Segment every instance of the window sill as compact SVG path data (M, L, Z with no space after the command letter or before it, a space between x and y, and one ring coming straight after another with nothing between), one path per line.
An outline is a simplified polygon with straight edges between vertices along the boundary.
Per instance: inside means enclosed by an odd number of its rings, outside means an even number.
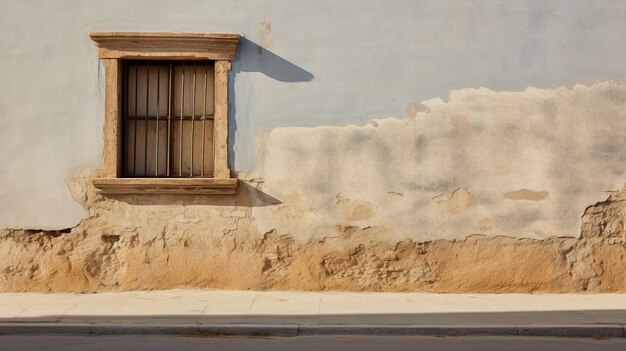
M99 193L105 195L157 194L196 195L224 195L235 194L237 191L238 180L235 178L97 178L93 180L94 186L98 189Z

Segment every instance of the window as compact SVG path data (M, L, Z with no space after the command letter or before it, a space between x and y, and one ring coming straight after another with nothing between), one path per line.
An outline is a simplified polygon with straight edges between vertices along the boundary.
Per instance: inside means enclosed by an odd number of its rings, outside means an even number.
M102 176L92 181L100 193L105 195L154 193L161 194L231 194L236 191L237 179L231 177L227 162L228 108L228 72L240 39L237 34L97 32L89 34L98 47L98 53L105 70L105 116Z
M123 105L122 120L123 148L122 175L128 177L212 177L214 165L213 145L214 97L214 67L212 61L173 61L129 60L123 62Z

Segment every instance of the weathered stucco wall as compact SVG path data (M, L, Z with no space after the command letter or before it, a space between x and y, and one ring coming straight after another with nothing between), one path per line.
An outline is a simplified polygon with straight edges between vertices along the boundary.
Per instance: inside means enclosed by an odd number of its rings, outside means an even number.
M311 1L295 5L288 1L112 1L104 2L56 1L0 2L0 199L0 257L0 291L82 291L192 287L275 289L323 289L526 292L537 291L625 291L626 209L624 205L626 108L626 42L626 3L619 1L391 1ZM125 196L105 198L96 194L89 180L98 176L102 150L102 70L87 32L96 30L218 32L235 32L245 35L230 77L230 165L241 180L239 195L228 197Z
M626 275L623 267L626 254L626 190L589 194L583 189L611 187L623 170L618 161L625 146L619 136L621 125L611 119L622 118L626 87L608 82L592 86L508 93L474 90L453 93L450 102L429 101L415 107L420 111L402 119L377 120L367 127L286 128L273 130L265 139L263 178L243 174L238 196L187 197L146 195L103 197L95 193L91 180L99 171L87 171L68 180L68 187L90 215L76 227L64 231L0 230L0 291L87 291L129 289L161 289L177 287L206 287L240 289L345 289L354 290L468 292L519 292L626 291ZM456 149L436 150L439 145L472 138L480 141ZM455 164L472 164L473 174L456 171ZM574 238L547 236L560 233L571 227ZM568 181L569 189L553 181L558 176ZM606 122L614 125L614 134L600 127ZM596 197L605 199L597 203L586 203ZM517 147L520 139L532 145ZM582 116L594 116L591 124ZM510 237L531 235L536 239ZM548 124L554 129L536 128Z
M199 0L149 0L90 2L74 0L50 1L22 1L0 0L0 121L0 227L59 229L75 226L86 214L72 199L63 181L83 169L99 167L102 147L102 103L101 74L94 46L86 33L101 30L217 32L236 32L246 36L232 70L231 170L252 172L264 166L257 164L257 138L276 127L365 125L375 118L402 117L408 105L438 97L447 101L450 91L483 87L496 91L524 91L527 87L552 88L612 80L623 81L626 76L626 47L622 33L626 33L626 3L618 0L500 1L473 0L460 2L455 0L387 1L366 0L293 2L286 0L261 1Z

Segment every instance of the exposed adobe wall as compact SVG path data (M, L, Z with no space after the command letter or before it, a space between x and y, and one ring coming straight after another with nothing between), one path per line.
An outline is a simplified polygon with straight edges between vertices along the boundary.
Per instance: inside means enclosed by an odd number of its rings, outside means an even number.
M389 233L376 228L339 227L316 239L300 241L289 235L277 235L275 231L261 233L256 231L251 219L245 193L237 201L241 207L232 206L233 199L220 199L221 205L216 207L199 203L173 206L147 202L141 205L131 205L125 201L106 201L93 195L91 189L85 193L91 216L77 227L66 231L0 230L0 291L95 291L192 287L235 289L367 290L378 291L495 292L593 292L626 291L626 275L624 271L626 244L623 215L626 192L613 193L610 198L587 209L580 238L518 239L503 236L491 237L475 235L462 240L437 240L425 242L380 240ZM72 180L73 188L87 186L89 178L78 177Z

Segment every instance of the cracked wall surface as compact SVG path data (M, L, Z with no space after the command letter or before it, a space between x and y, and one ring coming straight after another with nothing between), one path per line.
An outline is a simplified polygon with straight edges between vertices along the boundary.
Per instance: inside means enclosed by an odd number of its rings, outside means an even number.
M511 92L470 89L451 93L450 102L426 101L407 110L413 111L408 117L376 120L364 127L276 128L259 141L263 164L255 173L239 174L241 182L237 196L120 195L102 198L90 183L99 170L86 170L66 182L74 198L89 214L78 226L64 230L0 230L0 291L91 291L193 287L235 289L274 289L462 292L589 292L626 291L625 257L626 251L626 191L623 187L623 134L626 87L613 83L599 83L592 86Z

